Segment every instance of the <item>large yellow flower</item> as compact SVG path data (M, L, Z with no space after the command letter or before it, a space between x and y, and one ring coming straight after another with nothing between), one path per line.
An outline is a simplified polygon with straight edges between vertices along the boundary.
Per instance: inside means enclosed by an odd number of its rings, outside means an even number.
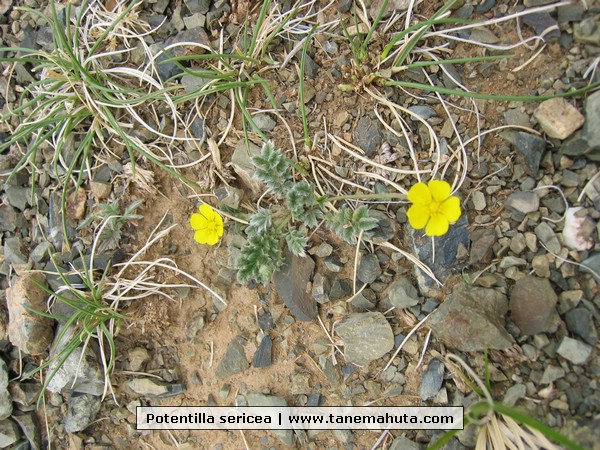
M213 208L206 204L203 204L198 207L199 213L193 213L190 220L191 227L195 230L194 237L195 241L201 244L215 245L223 234L223 219Z
M414 204L408 210L407 215L410 225L417 230L425 228L425 233L429 236L440 236L445 234L449 228L449 224L457 221L461 215L460 201L458 197L451 195L451 187L447 182L440 180L431 180L427 184L420 182L412 186L408 192L408 200Z

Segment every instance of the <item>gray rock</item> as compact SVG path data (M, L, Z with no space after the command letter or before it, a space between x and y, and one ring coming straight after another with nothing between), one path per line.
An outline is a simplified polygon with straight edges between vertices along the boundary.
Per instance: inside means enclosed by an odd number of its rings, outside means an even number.
M534 114L544 132L550 137L563 140L567 138L585 123L585 117L573 106L563 98L554 98L542 102L535 111Z
M382 140L382 127L380 123L377 119L372 119L367 116L363 116L359 121L354 132L354 145L358 146L365 152L366 156L372 156L381 144Z
M12 401L17 404L20 411L32 411L36 409L36 405L41 389L41 385L37 383L22 382L12 382L9 387L10 396L12 397Z
M471 245L469 258L470 264L489 263L493 255L493 247L496 241L496 235L494 230L490 228L480 228L473 231L470 238L471 240Z
M256 368L262 368L269 367L272 362L272 340L269 335L265 335L262 340L253 358L252 366Z
M30 255L31 259L36 263L40 263L44 262L48 260L48 253L54 251L53 245L48 241L43 241L35 247L32 251Z
M205 86L205 85L211 80L207 78L203 78L199 75L185 74L180 78L180 83L185 89L189 93L199 89Z
M368 285L378 279L382 272L377 255L370 253L361 257L360 262L358 267L357 276L358 280Z
M328 279L321 274L316 273L313 280L311 293L316 302L320 304L327 303L329 300L329 290L330 288Z
M309 251L310 254L316 256L320 258L324 258L329 256L333 253L333 248L330 244L326 242L322 242L319 246L311 248Z
M253 156L257 156L261 154L261 149L256 145L250 142L247 143L244 139L240 139L236 145L234 152L231 158L232 167L245 185L255 194L259 193L261 189L260 184L254 177L255 167L251 159Z
M483 192L479 191L475 191L472 196L472 200L475 210L479 211L483 211L486 207L487 206L485 196Z
M52 378L48 383L47 389L51 392L58 393L65 393L76 392L99 396L103 395L104 389L104 379L103 372L97 357L90 346L86 346L84 354L84 349L83 344L78 347L69 355L65 361L61 363L59 359L54 360L50 365L48 369L48 373L56 372ZM54 350L51 356L53 358L57 355L74 339L75 333L75 326L71 325L62 335L62 339L58 340L61 334L65 325L61 324L58 329L53 347Z
M565 336L561 341L556 350L557 353L574 364L581 365L585 363L591 355L593 348L589 345L569 337Z
M54 320L29 311L27 307L38 311L45 311L47 294L35 283L45 284L44 276L39 273L27 273L19 278L12 286L6 289L6 294L9 317L8 331L11 342L25 353L32 355L41 355L47 351L53 339L54 333L52 328Z
M126 389L142 397L149 398L168 398L179 394L185 391L185 386L181 384L171 384L163 382L153 378L136 378L126 382L124 385Z
M557 25L557 21L547 12L542 12L538 13L528 14L522 17L523 23L529 26L534 30L536 34L541 35L547 30ZM556 28L549 32L546 32L543 36L545 40L556 38L560 36L560 31Z
M344 264L340 260L339 256L335 255L331 255L331 256L326 257L323 262L326 268L330 271L336 273L340 272L344 268Z
M15 209L8 205L2 205L0 208L0 232L4 232L6 231L13 232L16 228L16 214Z
M352 307L353 312L364 312L371 311L375 309L375 305L372 303L361 293L354 297L350 303Z
M242 200L244 196L244 191L231 186L222 186L215 189L215 194L218 200L221 207L226 207L235 210L239 209Z
M510 298L510 304L511 318L519 328L522 335L534 335L540 333L556 331L559 319L555 307L558 299L550 283L547 279L538 278L534 276L528 275L516 282L512 290Z
M504 319L508 309L508 302L506 296L497 290L472 287L464 283L457 286L450 296L431 315L428 323L433 332L440 341L450 347L469 352L481 351L487 348L502 350L514 345L514 340L504 328Z
M33 412L26 413L15 413L12 418L18 423L23 433L29 442L31 450L40 450L44 448L42 440L41 429L37 415Z
M422 105L416 105L408 107L408 110L417 115L423 119L426 120L437 115L436 111L434 110L430 107Z
M504 396L503 404L509 407L514 406L518 401L526 396L527 392L526 386L523 384L516 384L508 388Z
M18 425L10 419L0 420L0 448L6 448L10 446L19 440L20 436L20 431Z
M343 340L344 344L344 353L346 362L350 362L360 365L367 365L368 363L381 357L391 350L394 345L394 338L391 326L385 318L383 314L379 312L369 312L365 313L355 313L351 314L342 320L336 327L336 331Z
M590 256L581 263L581 270L591 273L594 278L595 278L596 282L600 283L600 252L596 252Z
M311 321L316 319L317 315L317 308L316 303L311 294L310 289L307 289L315 267L315 263L309 256L299 257L286 251L284 263L280 269L273 276L277 293L294 316L297 319L301 321Z
M376 210L372 210L369 212L369 216L377 220L377 226L368 232L371 233L371 239L374 243L378 244L390 241L392 239L396 236L396 229L395 220L390 219L384 212Z
M209 11L211 0L185 0L185 4L190 12L193 14L198 13L205 14Z
M517 132L515 135L515 147L517 151L522 157L525 164L525 168L528 174L534 177L538 172L541 160L546 149L546 143L542 138L525 132Z
M429 266L438 279L443 283L458 265L458 253L460 248L469 248L469 235L467 214L463 214L455 224L451 225L449 230L445 235L435 238L435 259L433 255L432 238L424 234L422 230L415 230L407 224L407 231L411 238L412 249L419 260ZM418 282L420 292L425 295L429 295L429 291L437 289L432 279L415 266L415 276Z
M225 353L219 364L215 373L218 378L222 379L242 372L247 369L248 369L249 365L245 355L244 348L237 339L233 339L228 345Z
M276 127L276 123L269 115L265 113L266 114L258 114L253 117L254 122L259 129L263 131L270 132Z
M9 205L21 211L25 210L29 206L32 204L30 202L31 198L31 190L30 188L13 185L5 185L6 199Z
M600 123L600 91L598 91L588 97L585 103L586 121L582 131L582 136L588 143L592 147L596 149L600 146L600 128L597 123Z
M442 361L434 357L430 362L419 385L418 392L422 400L426 400L435 396L441 388L443 381L444 369L444 365Z
M27 263L27 256L24 255L22 251L22 239L18 236L12 236L4 240L4 244L3 248L4 252L4 260L10 264L23 265Z
M8 368L4 360L0 358L0 420L5 419L10 416L13 410L12 399L9 393L8 388L8 381L9 379Z
M539 210L539 198L537 194L533 192L522 192L518 191L510 194L505 203L505 207L512 211L524 214L527 214Z
M542 222L534 228L534 232L537 237L547 248L551 252L556 254L560 253L561 248L561 244L553 230L547 222Z
M504 120L507 125L513 125L525 127L530 127L530 118L528 114L524 112L519 109L510 109L504 112Z
M282 397L261 394L259 393L248 393L247 398L248 406L255 407L284 407L288 406L286 400ZM288 429L289 430L276 430L272 432L288 447L294 447L294 438L293 431Z
M275 325L272 316L270 312L267 312L261 316L259 316L258 322L261 329L265 331L271 329L275 328Z
M87 394L74 394L69 398L67 414L65 420L65 431L69 433L74 433L82 431L90 425L95 419L101 407L101 397Z
M541 384L549 384L565 376L565 370L561 367L551 365L547 365L545 369L543 374L539 382Z
M573 35L575 41L584 44L589 44L593 45L598 46L600 45L600 27L598 27L596 23L596 19L592 17L587 17L578 24L574 24Z
M4 390L0 390L0 419L7 418L12 414L13 410L12 397L7 389L2 389Z
M205 120L201 116L197 116L192 122L190 126L191 135L201 143L205 141L206 135Z
M387 310L391 307L400 309L407 308L417 305L419 302L419 297L417 289L416 289L408 278L401 278L401 279L394 281L387 290L384 305Z
M595 346L598 340L598 334L593 322L592 314L587 308L579 307L568 311L565 315L565 320L568 330L583 339L587 343L593 346Z
M335 300L344 299L350 296L352 292L352 287L350 282L346 279L336 279L333 283L329 292L329 296L330 300Z
M150 355L147 349L141 347L137 347L128 351L127 356L128 364L127 369L134 372L139 372L144 370L146 364L150 359Z
M392 442L388 450L421 450L422 446L419 444L403 436L397 436Z

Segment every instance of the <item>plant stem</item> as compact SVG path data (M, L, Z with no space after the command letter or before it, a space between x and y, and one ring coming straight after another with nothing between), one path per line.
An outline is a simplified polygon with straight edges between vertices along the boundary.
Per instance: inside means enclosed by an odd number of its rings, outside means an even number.
M406 195L399 193L377 193L373 194L359 194L345 195L330 197L321 197L319 200L320 203L327 202L334 202L343 200L358 199L384 200L393 199L406 199Z

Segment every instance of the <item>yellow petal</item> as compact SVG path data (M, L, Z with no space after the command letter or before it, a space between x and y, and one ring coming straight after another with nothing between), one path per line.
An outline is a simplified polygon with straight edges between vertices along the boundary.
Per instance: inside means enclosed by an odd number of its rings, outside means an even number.
M204 230L199 230L194 233L194 240L197 242L201 244L206 244L207 242L207 237L208 233Z
M211 245L211 246L217 244L219 237L217 234L218 233L211 232L213 233L208 233L206 237L206 244Z
M202 229L207 227L208 223L208 222L207 218L197 213L195 213L191 215L190 220L191 227L196 230Z
M409 200L414 204L425 205L429 205L432 200L431 193L428 187L425 183L417 183L411 187L407 195Z
M215 215L217 215L213 208L209 205L207 204L201 204L199 207L199 213L203 216L208 220L212 220Z
M407 212L407 217L410 224L413 228L418 230L424 228L429 220L430 216L430 210L428 206L418 205L420 204L416 204L411 206Z
M450 184L445 181L441 180L431 180L428 184L429 189L433 198L438 202L442 202L450 196L451 192L451 188Z
M438 214L436 213L430 217L430 219L427 224L425 232L429 236L442 236L448 231L449 227L449 223L447 218L442 214Z
M440 206L440 213L444 215L450 223L456 222L460 218L461 214L460 201L458 197L452 196L443 202Z
M218 220L215 227L216 233L217 236L220 237L223 235L224 229L223 222L221 218L220 223Z

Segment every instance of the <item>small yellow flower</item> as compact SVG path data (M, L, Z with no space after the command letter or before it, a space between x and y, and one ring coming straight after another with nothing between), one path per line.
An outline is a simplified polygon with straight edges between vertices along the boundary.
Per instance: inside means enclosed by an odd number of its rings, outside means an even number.
M195 241L201 244L215 245L223 234L223 219L213 208L206 204L203 204L198 207L199 213L193 213L190 219L191 227L195 230L194 237Z
M440 180L431 180L427 184L420 182L412 186L408 192L408 200L414 204L408 210L407 215L410 225L417 230L425 228L425 233L429 236L442 236L448 231L450 223L456 222L461 217L460 199L455 196L451 196L451 187L447 182Z

